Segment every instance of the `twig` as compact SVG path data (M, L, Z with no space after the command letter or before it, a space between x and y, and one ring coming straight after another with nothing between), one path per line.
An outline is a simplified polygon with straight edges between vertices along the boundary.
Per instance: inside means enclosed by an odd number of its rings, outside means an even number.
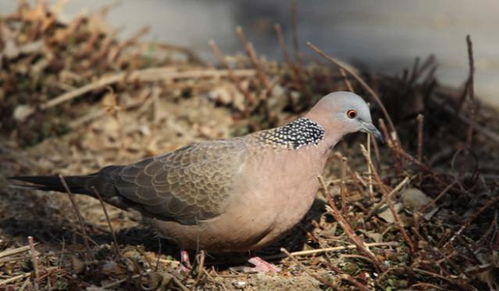
M139 40L143 36L149 33L150 27L146 26L144 26L138 30L129 38L125 41L118 45L117 50L115 51L121 52L127 47L136 44ZM111 58L110 61L115 61L118 55L117 53L115 56L114 54L114 58Z
M19 291L23 291L27 289L25 288L29 288L27 287L30 286L30 280L28 277L24 282L19 289Z
M10 249L0 252L0 258L1 258L13 255L24 252L30 250L31 245L27 245L27 246L18 247L13 249ZM38 243L34 243L35 247Z
M218 285L222 288L222 290L226 291L227 289L223 283L216 280L215 280L205 268L203 268L203 271L206 276L213 282Z
M282 53L285 60L291 70L292 77L293 83L296 83L296 87L299 91L303 91L304 90L304 86L303 81L300 76L300 72L297 66L292 61L289 55L280 24L276 24L275 23L274 28L276 32L279 44L281 48Z
M442 107L445 111L454 115L460 120L470 126L473 126L473 129L485 136L489 138L491 140L497 143L499 143L499 134L477 123L476 121L472 120L458 112L450 106L443 100L442 100L434 94L432 100L438 105Z
M393 142L383 119L381 118L379 118L378 121L379 125L384 137L384 140L390 148L393 147Z
M125 282L130 279L136 279L147 274L147 272L142 274L137 274L133 275L133 276L118 280L102 286L100 287L104 290L108 290L109 289L117 286L124 282ZM189 291L189 290L179 279L172 275L172 279L179 288L184 291Z
M30 277L32 274L33 273L30 272L26 273L9 278L2 281L0 281L0 286L6 286L8 284L24 278ZM12 290L14 290L13 288Z
M63 176L59 174L59 178L68 195L70 201L77 217L83 236L84 243L87 250L88 254L91 254L91 251L89 243L88 236L85 225L85 223L74 198L73 195L74 195L70 190Z
M158 249L156 261L155 266L155 271L158 271L159 269L159 267L161 256L162 251L161 238L158 237L157 240L158 238Z
M333 264L329 262L325 262L327 265L329 267L334 271L339 274L339 277L343 280L350 282L350 283L358 288L358 290L362 290L367 291L371 290L363 284L357 280L351 275L345 272L338 267Z
M449 277L446 277L442 275L432 272L428 271L418 268L413 268L414 271L419 273L434 277L434 278L438 278L442 280L446 281L454 285L463 287L465 286L462 286ZM468 288L463 288L466 290L468 290Z
M422 114L418 114L417 118L418 130L418 135L417 139L418 143L417 152L417 159L422 162L423 156L423 140L424 134L423 136L424 122L424 117Z
M115 253L118 259L121 256L117 239L115 232L112 226L111 221L108 214L107 209L101 195L100 194L94 186L91 187L96 196L99 200L104 213L109 228L113 238L114 244Z
M366 262L370 262L370 259L367 257L363 255L359 254L340 254L340 256L339 256L341 260L345 258L358 259L360 259L366 261Z
M219 61L219 62L223 64L227 70L229 78L232 80L236 88L243 94L250 105L255 104L255 97L247 90L243 88L240 78L235 74L234 75L234 71L230 66L219 47L217 45L215 41L211 40L210 39L209 44L212 49L212 51L215 56Z
M481 245L486 238L490 236L491 240L490 241L490 245L493 245L493 241L497 236L496 246L499 246L499 237L497 233L497 225L499 221L498 218L498 211L494 211L494 217L491 218L491 221L487 230L481 237L478 241L477 245ZM494 232L496 234L491 234Z
M206 258L204 250L200 250L196 256L197 268L197 277L196 275L194 286L197 286L201 277L201 276L204 272L202 271L206 270L204 268L205 256Z
M341 67L340 66L339 70L343 80L349 91L354 92L354 89L351 83L346 74L345 70Z
M491 206L498 202L499 202L499 196L497 196L491 199L480 208L472 215L468 218L457 232L444 244L443 248L452 243L457 237L461 235L464 230L471 225L472 222L484 211Z
M177 52L185 54L190 61L196 64L203 65L205 65L205 62L193 51L185 47L180 46L166 43L153 42L150 42L145 44L149 46L151 45L156 46L159 48L170 51L177 51Z
M131 277L118 280L102 286L100 287L104 290L107 290L113 287L117 286L126 281L129 279L135 279L140 277L141 275L142 274L138 274L131 276Z
M448 192L453 186L457 184L457 181L455 181L445 187L434 199L427 204L422 206L422 208L417 211L423 213L432 205L436 205L436 202Z
M298 260L291 255L285 248L281 248L280 251L286 254L289 258L303 269L308 275L322 283L332 288L335 288L335 286L330 282L319 275L313 273L309 270Z
M285 42L282 30L280 24L276 23L274 26L278 40L284 59L290 68L294 67L294 66L289 55Z
M294 256L304 256L323 253L330 252L343 251L341 250L354 249L358 247L355 245L348 245L346 246L342 246L325 248L310 250L292 252L291 255ZM367 247L378 247L385 246L394 247L399 245L399 243L397 242L381 242L379 243L365 243L366 248ZM281 256L277 257L277 255L275 256L264 257L264 259L273 259L283 257Z
M379 285L382 280L389 274L395 271L404 271L404 268L398 266L394 266L387 269L376 278L375 284L378 285Z
M404 239L408 245L411 253L414 253L416 249L412 241L407 233L395 208L389 195L390 193L387 191L386 186L382 181L378 173L374 167L368 156L367 152L364 146L361 143L361 150L366 159L368 166L372 168L374 176L379 185L385 201L389 208L402 235Z
M85 94L94 90L100 89L115 83L122 81L132 81L149 82L163 80L168 80L192 78L217 78L229 76L228 70L208 70L204 69L185 71L180 71L170 68L158 67L160 68L151 68L124 73L120 73L109 76L105 76L94 82L58 96L40 105L38 109L41 110L45 110L51 108ZM250 77L255 75L255 71L246 69L231 72L234 74L243 77ZM26 116L30 116L36 110L32 109Z
M395 188L393 188L387 196L388 199L391 199L392 195L400 191L402 187L403 187L411 180L409 177L405 177ZM368 215L367 214L366 220L373 216L379 209L379 208L385 204L385 203L384 199L371 208L371 210Z
M441 287L434 284L422 282L421 282L411 285L409 290L415 290L416 287L421 287L421 290L448 290L446 289Z
M344 157L340 157L341 164L340 175L340 190L341 202L340 200L341 206L341 211L344 215L347 211L347 199L346 195L347 191L345 183L346 179L346 158Z
M325 53L313 44L311 42L307 42L307 45L313 50L339 67L343 69L354 77L362 86L365 90L369 92L374 99L378 104L389 124L393 133L397 136L395 127L385 107L377 93L359 76L353 71L334 58Z
M185 286L182 282L182 281L177 278L176 276L172 276L172 279L176 285L178 287L183 291L190 291L190 289Z
M239 37L240 41L256 71L258 78L260 82L264 87L266 91L266 97L271 93L272 89L271 83L268 78L264 72L253 46L252 43L247 40L242 27L238 26L236 28L236 32Z
M472 43L470 35L467 35L466 39L468 51L469 67L469 84L468 88L469 100L469 119L474 122L475 118L476 102L474 94L474 73L475 69L474 64ZM468 148L471 148L474 126L471 122L468 129L466 142Z
M379 126L385 138L388 148L392 151L393 155L392 156L396 173L401 173L402 171L402 167L401 160L400 160L398 152L394 151L394 148L401 148L396 146L396 141L392 140L392 136L389 134L385 124L384 120L380 118L379 121Z
M99 109L89 112L73 121L69 122L68 126L72 129L76 129L83 125L99 119L103 117L108 113L108 109L102 108L104 109ZM124 111L138 107L151 104L153 100L152 98L145 101L141 97L141 99L126 105L120 110ZM140 113L141 108L137 109Z
M297 61L301 66L302 62L299 49L299 45L297 21L297 17L296 0L291 0L291 18L293 42L294 53L296 61Z
M381 157L379 149L378 143L375 137L371 135L367 135L371 138L371 142L374 148L374 149L376 160L379 163L381 163Z
M417 79L419 76L420 71L418 70L419 66L420 58L418 57L416 57L414 62L413 67L411 71L411 75L408 81L408 87L409 87L414 84L414 83Z
M349 237L356 246L358 250L362 253L366 254L372 261L375 267L380 271L384 269L381 263L377 257L369 250L365 243L361 238L357 236L351 226L341 214L337 208L333 201L330 193L324 180L322 176L319 176L318 178L324 190L326 195L325 195L327 199L332 210L332 214L337 221L342 227L344 231Z
M370 197L374 197L373 190L373 176L371 167L368 167L367 171L368 177L368 188ZM371 145L370 134L366 134L367 140L366 142L367 146L367 156L369 160L370 163L372 163L371 156Z
M31 254L31 257L33 265L35 275L34 288L35 290L39 290L40 276L40 274L38 262L38 253L35 248L32 236L28 236L28 240Z
M422 170L432 175L432 178L441 185L448 185L448 183L444 181L441 177L434 173L430 166L417 160L411 155L405 151L400 147L395 147L393 148L392 148L396 153L400 154L401 157L411 162Z
M130 279L136 279L148 274L148 272L144 272L146 273L132 275L133 276L118 280L114 282L101 286L102 289L107 290L109 289L117 286L124 282L125 282ZM185 291L189 291L189 289L176 277L171 274L169 274L173 276L171 277L174 282L181 290Z
M27 278L35 274L33 273L35 272L29 272L27 273L26 273L12 277L9 278L2 281L0 281L0 288L5 286L10 283ZM52 271L56 269L59 269L59 267L49 267L45 269L48 272ZM0 290L4 290L2 289L0 289Z

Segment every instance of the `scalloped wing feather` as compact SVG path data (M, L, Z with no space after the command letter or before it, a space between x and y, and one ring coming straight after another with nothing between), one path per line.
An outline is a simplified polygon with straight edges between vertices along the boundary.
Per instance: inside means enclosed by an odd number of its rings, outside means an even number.
M200 221L216 217L223 212L233 191L234 180L241 165L247 157L246 145L241 138L236 139L205 142L194 144L157 157L149 158L128 166L124 166L119 172L114 173L115 187L119 195L130 201L133 207L138 208L146 215L160 219L170 219L186 224L195 224Z

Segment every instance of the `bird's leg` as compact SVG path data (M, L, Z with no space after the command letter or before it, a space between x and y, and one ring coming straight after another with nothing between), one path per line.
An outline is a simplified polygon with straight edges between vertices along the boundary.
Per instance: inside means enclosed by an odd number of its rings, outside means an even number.
M255 266L252 270L259 273L269 272L273 273L277 273L281 271L282 270L278 267L272 264L257 256L256 256L249 258L248 262Z
M189 259L189 255L188 251L182 249L180 252L180 262L179 271L182 273L186 273L191 271L192 270L192 266Z

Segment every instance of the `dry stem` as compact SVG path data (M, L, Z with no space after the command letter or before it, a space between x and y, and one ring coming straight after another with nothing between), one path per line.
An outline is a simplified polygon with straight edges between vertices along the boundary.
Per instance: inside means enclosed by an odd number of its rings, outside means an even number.
M94 193L99 200L104 213L109 228L113 238L115 254L117 258L121 257L121 256L117 239L115 232L112 226L111 221L108 214L106 206L102 198L102 197L95 187L91 186L93 187L91 187Z
M410 178L409 177L405 177L395 188L393 188L387 196L388 199L392 199L391 198L395 193L399 192L402 188L403 187L410 182ZM366 219L368 219L374 215L380 207L382 207L385 203L384 199L371 208L371 210L367 216Z
M451 237L443 247L444 248L448 245L453 243L454 240L459 236L460 236L465 229L470 226L473 221L484 211L488 208L492 206L496 203L499 202L499 196L496 196L491 199L480 208L464 222L460 229Z
M36 251L32 236L28 236L29 245L30 249L31 257L33 265L35 275L34 288L35 290L39 290L40 278L40 274L38 260L38 252Z
M257 76L259 80L264 87L266 91L266 97L270 96L272 89L272 85L264 71L255 51L252 43L247 40L242 27L238 26L236 28L236 32L239 37L241 44L245 50L257 73Z
M0 252L0 258L10 256L30 250L31 246L29 245L25 246L24 246L12 249L8 249L4 251ZM38 243L34 243L35 247Z
M303 63L301 57L299 47L298 31L297 24L297 17L296 0L291 0L291 18L293 42L294 53L297 63L301 65Z
M396 223L411 251L411 253L414 253L416 249L412 241L406 231L397 212L394 207L394 206L390 197L390 193L387 191L386 186L382 181L378 173L374 167L368 156L367 152L364 146L361 143L361 150L366 159L368 166L372 168L372 171L376 180L379 185L384 197L384 199L390 210L394 218Z
M121 73L109 76L105 76L94 82L58 96L40 105L38 109L41 110L45 110L51 108L85 94L94 90L100 89L115 83L122 81L136 81L147 82L163 80L194 78L217 78L227 76L229 75L228 70L208 70L204 69L187 71L177 71L176 69L159 67L157 68L151 68L129 72ZM239 70L231 72L231 74L249 78L255 74L255 70ZM27 116L31 115L35 109L31 109Z
M354 277L340 269L340 268L331 263L327 262L326 264L334 271L339 274L341 279L350 282L350 283L358 288L358 290L362 290L367 291L371 290L366 286L354 278Z
M72 193L69 188L63 176L59 174L59 178L68 195L70 201L77 217L83 236L85 246L87 250L87 251L86 255L91 254L91 251L89 243L89 239L83 218L80 212Z
M216 56L220 63L222 63L227 70L229 78L231 79L238 90L243 94L250 105L253 105L255 102L255 97L247 90L243 88L240 78L236 75L224 56L222 52L218 46L215 41L211 40L210 39L209 44L212 49L213 54Z
M345 70L341 67L340 66L339 70L343 80L346 85L348 90L352 92L354 92L354 89L351 83L346 74Z
M302 80L300 76L300 72L298 66L293 63L289 55L281 27L279 24L275 24L274 28L276 32L279 44L281 48L282 53L285 60L291 70L292 78L293 82L298 90L302 92L303 92L304 88L303 80Z
M424 121L424 117L422 114L418 114L417 118L418 130L418 141L417 154L417 158L421 163L423 160L423 144L424 146L423 139L424 135L423 134Z
M473 48L471 39L470 35L467 35L466 40L468 50L469 70L469 78L468 76L469 84L468 88L469 100L469 119L473 122L475 119L476 102L474 94L474 70L475 72L473 53ZM467 135L466 143L468 148L471 148L474 128L474 123L470 123L468 130Z
M310 271L298 260L291 255L285 248L281 248L280 251L286 254L289 258L303 269L308 275L317 280L323 284L328 286L332 288L336 288L335 287L332 283L318 275Z
M375 255L375 254L371 252L364 242L360 237L356 235L352 227L341 214L341 213L337 208L335 204L324 180L322 176L319 176L318 178L324 190L329 204L332 210L332 214L334 217L342 227L345 232L356 246L358 250L368 256L374 265L378 270L383 270L384 268L382 264L379 260Z

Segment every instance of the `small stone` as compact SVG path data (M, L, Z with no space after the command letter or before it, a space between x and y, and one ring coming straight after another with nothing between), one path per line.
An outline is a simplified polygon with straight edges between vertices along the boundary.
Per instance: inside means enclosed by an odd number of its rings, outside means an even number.
M22 122L28 118L34 111L34 110L31 106L27 105L19 105L14 109L14 113L13 115L15 120Z
M430 198L424 193L420 190L416 188L410 188L402 192L401 196L401 200L404 207L410 210L419 210L424 206L431 202L433 200Z
M236 281L234 282L233 283L234 287L238 289L244 289L246 287L247 283L248 282L242 281Z
M71 256L71 266L74 274L78 274L82 273L85 269L86 265L82 260L75 256Z

